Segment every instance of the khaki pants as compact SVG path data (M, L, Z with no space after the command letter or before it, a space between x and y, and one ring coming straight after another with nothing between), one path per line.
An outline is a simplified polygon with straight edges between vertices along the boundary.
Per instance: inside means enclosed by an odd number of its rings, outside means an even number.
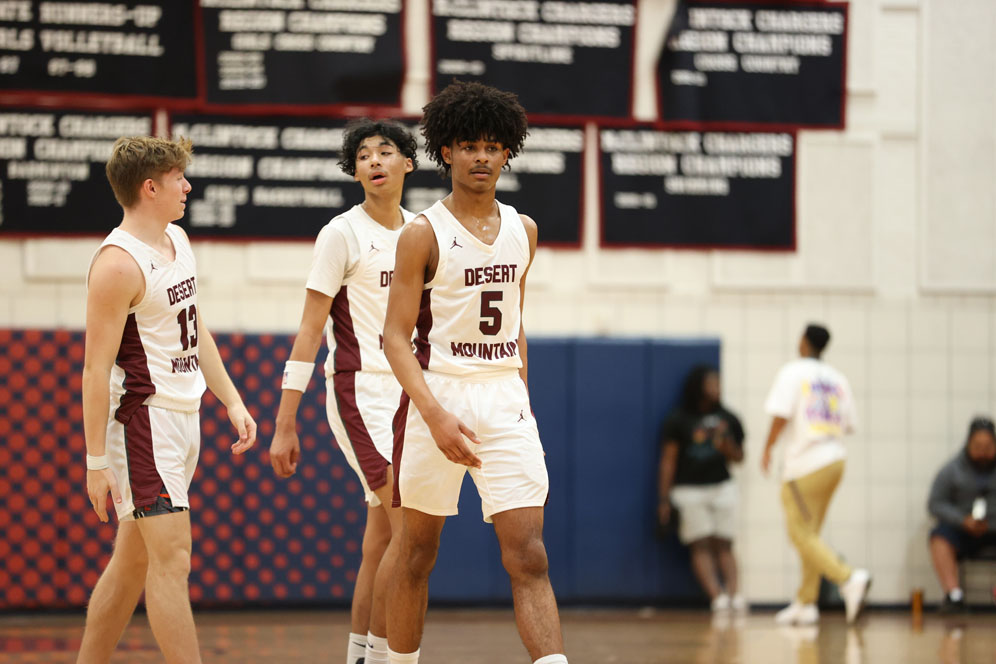
M783 483L781 497L786 516L788 534L800 557L802 565L802 581L797 594L797 600L804 604L814 603L818 600L820 578L824 577L835 583L842 583L850 576L851 570L820 538L820 533L827 508L843 474L844 464L843 459L803 477Z

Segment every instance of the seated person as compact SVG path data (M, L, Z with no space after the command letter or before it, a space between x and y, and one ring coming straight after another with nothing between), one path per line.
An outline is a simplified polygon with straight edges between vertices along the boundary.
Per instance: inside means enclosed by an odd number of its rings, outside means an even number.
M719 373L713 367L697 366L686 377L681 406L668 417L662 429L659 480L659 518L662 526L667 526L673 515L672 506L680 512L679 538L691 548L692 567L699 582L709 596L713 611L745 610L747 605L737 586L737 566L732 549L732 540L736 530L737 489L728 471L728 463L742 461L744 433L739 419L721 405Z
M963 449L939 471L935 478L929 495L928 510L937 520L937 524L930 534L930 550L934 567L945 594L941 611L957 611L965 608L964 592L959 585L958 560L975 555L983 548L996 547L996 429L991 418L977 417L970 423L967 441Z

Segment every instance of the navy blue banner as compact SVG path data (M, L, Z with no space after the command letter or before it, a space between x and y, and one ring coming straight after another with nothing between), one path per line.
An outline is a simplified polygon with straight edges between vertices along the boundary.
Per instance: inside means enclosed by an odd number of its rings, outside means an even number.
M196 97L195 50L191 34L193 23L193 3L189 1L157 0L108 3L46 2L32 0L28 2L6 2L0 15L0 86L9 90L188 98Z
M658 62L659 107L661 120L706 123L727 126L763 125L785 127L842 128L845 124L844 106L847 33L847 3L680 0Z
M792 133L665 131L651 127L600 130L602 194L602 246L664 246L668 247L791 250L795 248L795 137Z

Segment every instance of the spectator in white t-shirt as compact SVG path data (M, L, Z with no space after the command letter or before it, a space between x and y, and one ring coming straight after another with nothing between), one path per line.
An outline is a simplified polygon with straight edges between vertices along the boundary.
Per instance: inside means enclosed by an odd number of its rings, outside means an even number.
M799 343L800 359L790 362L779 371L765 404L765 410L773 419L761 463L762 472L768 473L773 445L783 441L783 458L781 499L785 512L789 536L801 559L803 575L795 600L774 617L779 624L814 624L820 619L817 603L821 576L838 584L845 606L847 621L853 622L861 609L871 580L867 569L853 569L822 541L820 532L826 511L843 474L846 452L842 437L854 431L856 417L853 396L847 379L839 372L822 361L821 356L831 336L826 328L818 325L808 325Z

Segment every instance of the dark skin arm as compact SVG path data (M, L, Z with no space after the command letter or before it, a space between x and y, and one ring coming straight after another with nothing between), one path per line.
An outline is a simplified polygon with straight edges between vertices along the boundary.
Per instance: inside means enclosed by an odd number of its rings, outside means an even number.
M659 486L658 517L660 523L663 527L671 521L671 505L669 495L674 479L679 451L679 444L672 440L666 440L663 444L658 476Z
M438 248L432 227L424 217L419 217L404 227L400 235L397 248L395 270L391 283L384 332L384 352L397 379L423 418L439 448L450 462L480 468L481 462L467 444L467 440L480 444L476 434L455 416L440 405L426 384L420 364L411 351L411 338L418 316L424 283L434 275L438 260Z

